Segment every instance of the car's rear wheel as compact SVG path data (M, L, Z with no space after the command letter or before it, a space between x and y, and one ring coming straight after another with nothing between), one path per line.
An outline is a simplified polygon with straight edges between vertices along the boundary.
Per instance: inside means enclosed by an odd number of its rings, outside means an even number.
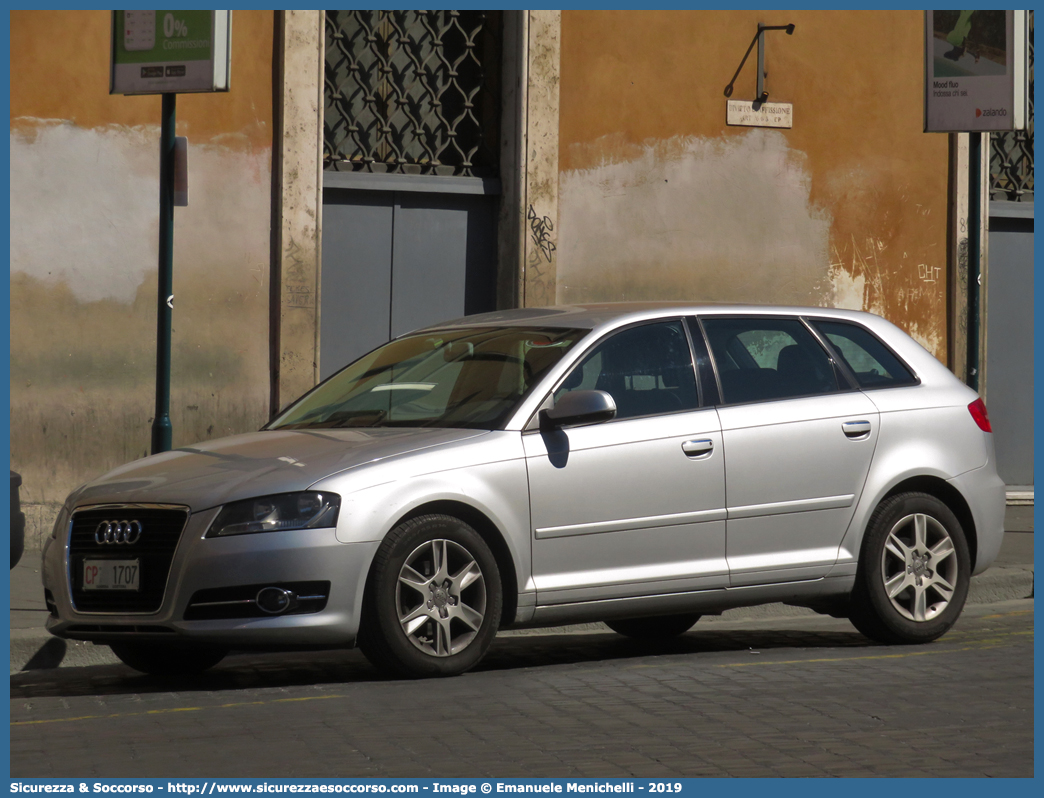
M494 556L481 536L465 522L447 515L428 515L408 520L389 533L376 554L367 587L358 645L376 667L409 678L458 675L477 665L492 643L499 625L503 599L500 576Z
M218 664L227 654L227 649L204 645L175 645L162 643L121 641L108 644L112 651L119 659L131 668L150 675L168 677L196 675Z
M610 629L622 635L639 639L663 639L678 636L688 631L700 618L700 614L682 614L678 615L657 616L628 619L621 619L604 622Z
M924 493L903 493L887 499L873 512L866 534L850 609L850 618L859 631L877 641L892 644L927 643L943 635L957 621L967 596L971 573L970 556L964 530L953 512L938 498Z

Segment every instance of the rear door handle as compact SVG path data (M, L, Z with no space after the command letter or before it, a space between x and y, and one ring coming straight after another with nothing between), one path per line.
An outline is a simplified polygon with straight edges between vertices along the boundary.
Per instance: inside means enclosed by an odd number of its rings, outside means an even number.
M845 435L850 439L857 440L861 440L869 437L871 430L871 425L869 421L862 420L858 421L848 421L842 423L842 428Z
M681 446L683 451L689 458L698 459L709 456L712 452L713 448L713 441L709 439L686 440Z

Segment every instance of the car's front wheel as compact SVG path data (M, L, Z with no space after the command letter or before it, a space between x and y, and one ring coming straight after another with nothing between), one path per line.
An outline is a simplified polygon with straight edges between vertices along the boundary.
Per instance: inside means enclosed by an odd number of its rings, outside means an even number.
M608 627L619 634L638 639L663 639L678 636L688 631L700 618L700 614L683 614L679 615L658 616L628 619L620 619L605 622Z
M228 654L227 649L203 645L174 645L163 643L122 641L109 643L110 648L117 657L128 666L145 674L166 677L187 676L199 674L219 663Z
M499 572L494 556L481 536L469 524L447 515L428 515L408 520L389 533L376 554L367 587L358 645L376 667L408 678L458 675L477 665L491 645L499 625L503 599Z
M850 619L859 631L877 641L892 644L927 643L943 635L957 621L967 596L971 574L970 555L964 531L956 516L942 501L928 494L911 492L897 495L885 500L872 515L863 544L860 564L850 608Z

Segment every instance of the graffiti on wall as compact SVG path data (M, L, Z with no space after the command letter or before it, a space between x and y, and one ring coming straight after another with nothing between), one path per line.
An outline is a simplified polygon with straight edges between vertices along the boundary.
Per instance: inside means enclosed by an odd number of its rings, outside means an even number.
M547 216L539 217L532 205L530 205L527 215L531 235L534 243L545 259L550 263L557 248L551 237L554 227L552 220Z
M285 251L284 262L286 266L286 274L285 278L286 294L283 304L288 307L311 309L315 306L313 289L309 283L306 260L304 256L304 251L291 236Z

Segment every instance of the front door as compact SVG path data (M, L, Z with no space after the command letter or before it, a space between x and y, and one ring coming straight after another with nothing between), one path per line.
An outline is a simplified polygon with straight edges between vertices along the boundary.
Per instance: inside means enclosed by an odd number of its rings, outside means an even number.
M725 548L725 490L721 432L714 407L700 409L688 340L680 320L628 328L598 345L575 367L556 392L556 398L569 390L600 389L612 395L619 411L614 421L547 432L527 432L523 437L529 476L533 533L533 572L539 605L726 587L728 582Z

